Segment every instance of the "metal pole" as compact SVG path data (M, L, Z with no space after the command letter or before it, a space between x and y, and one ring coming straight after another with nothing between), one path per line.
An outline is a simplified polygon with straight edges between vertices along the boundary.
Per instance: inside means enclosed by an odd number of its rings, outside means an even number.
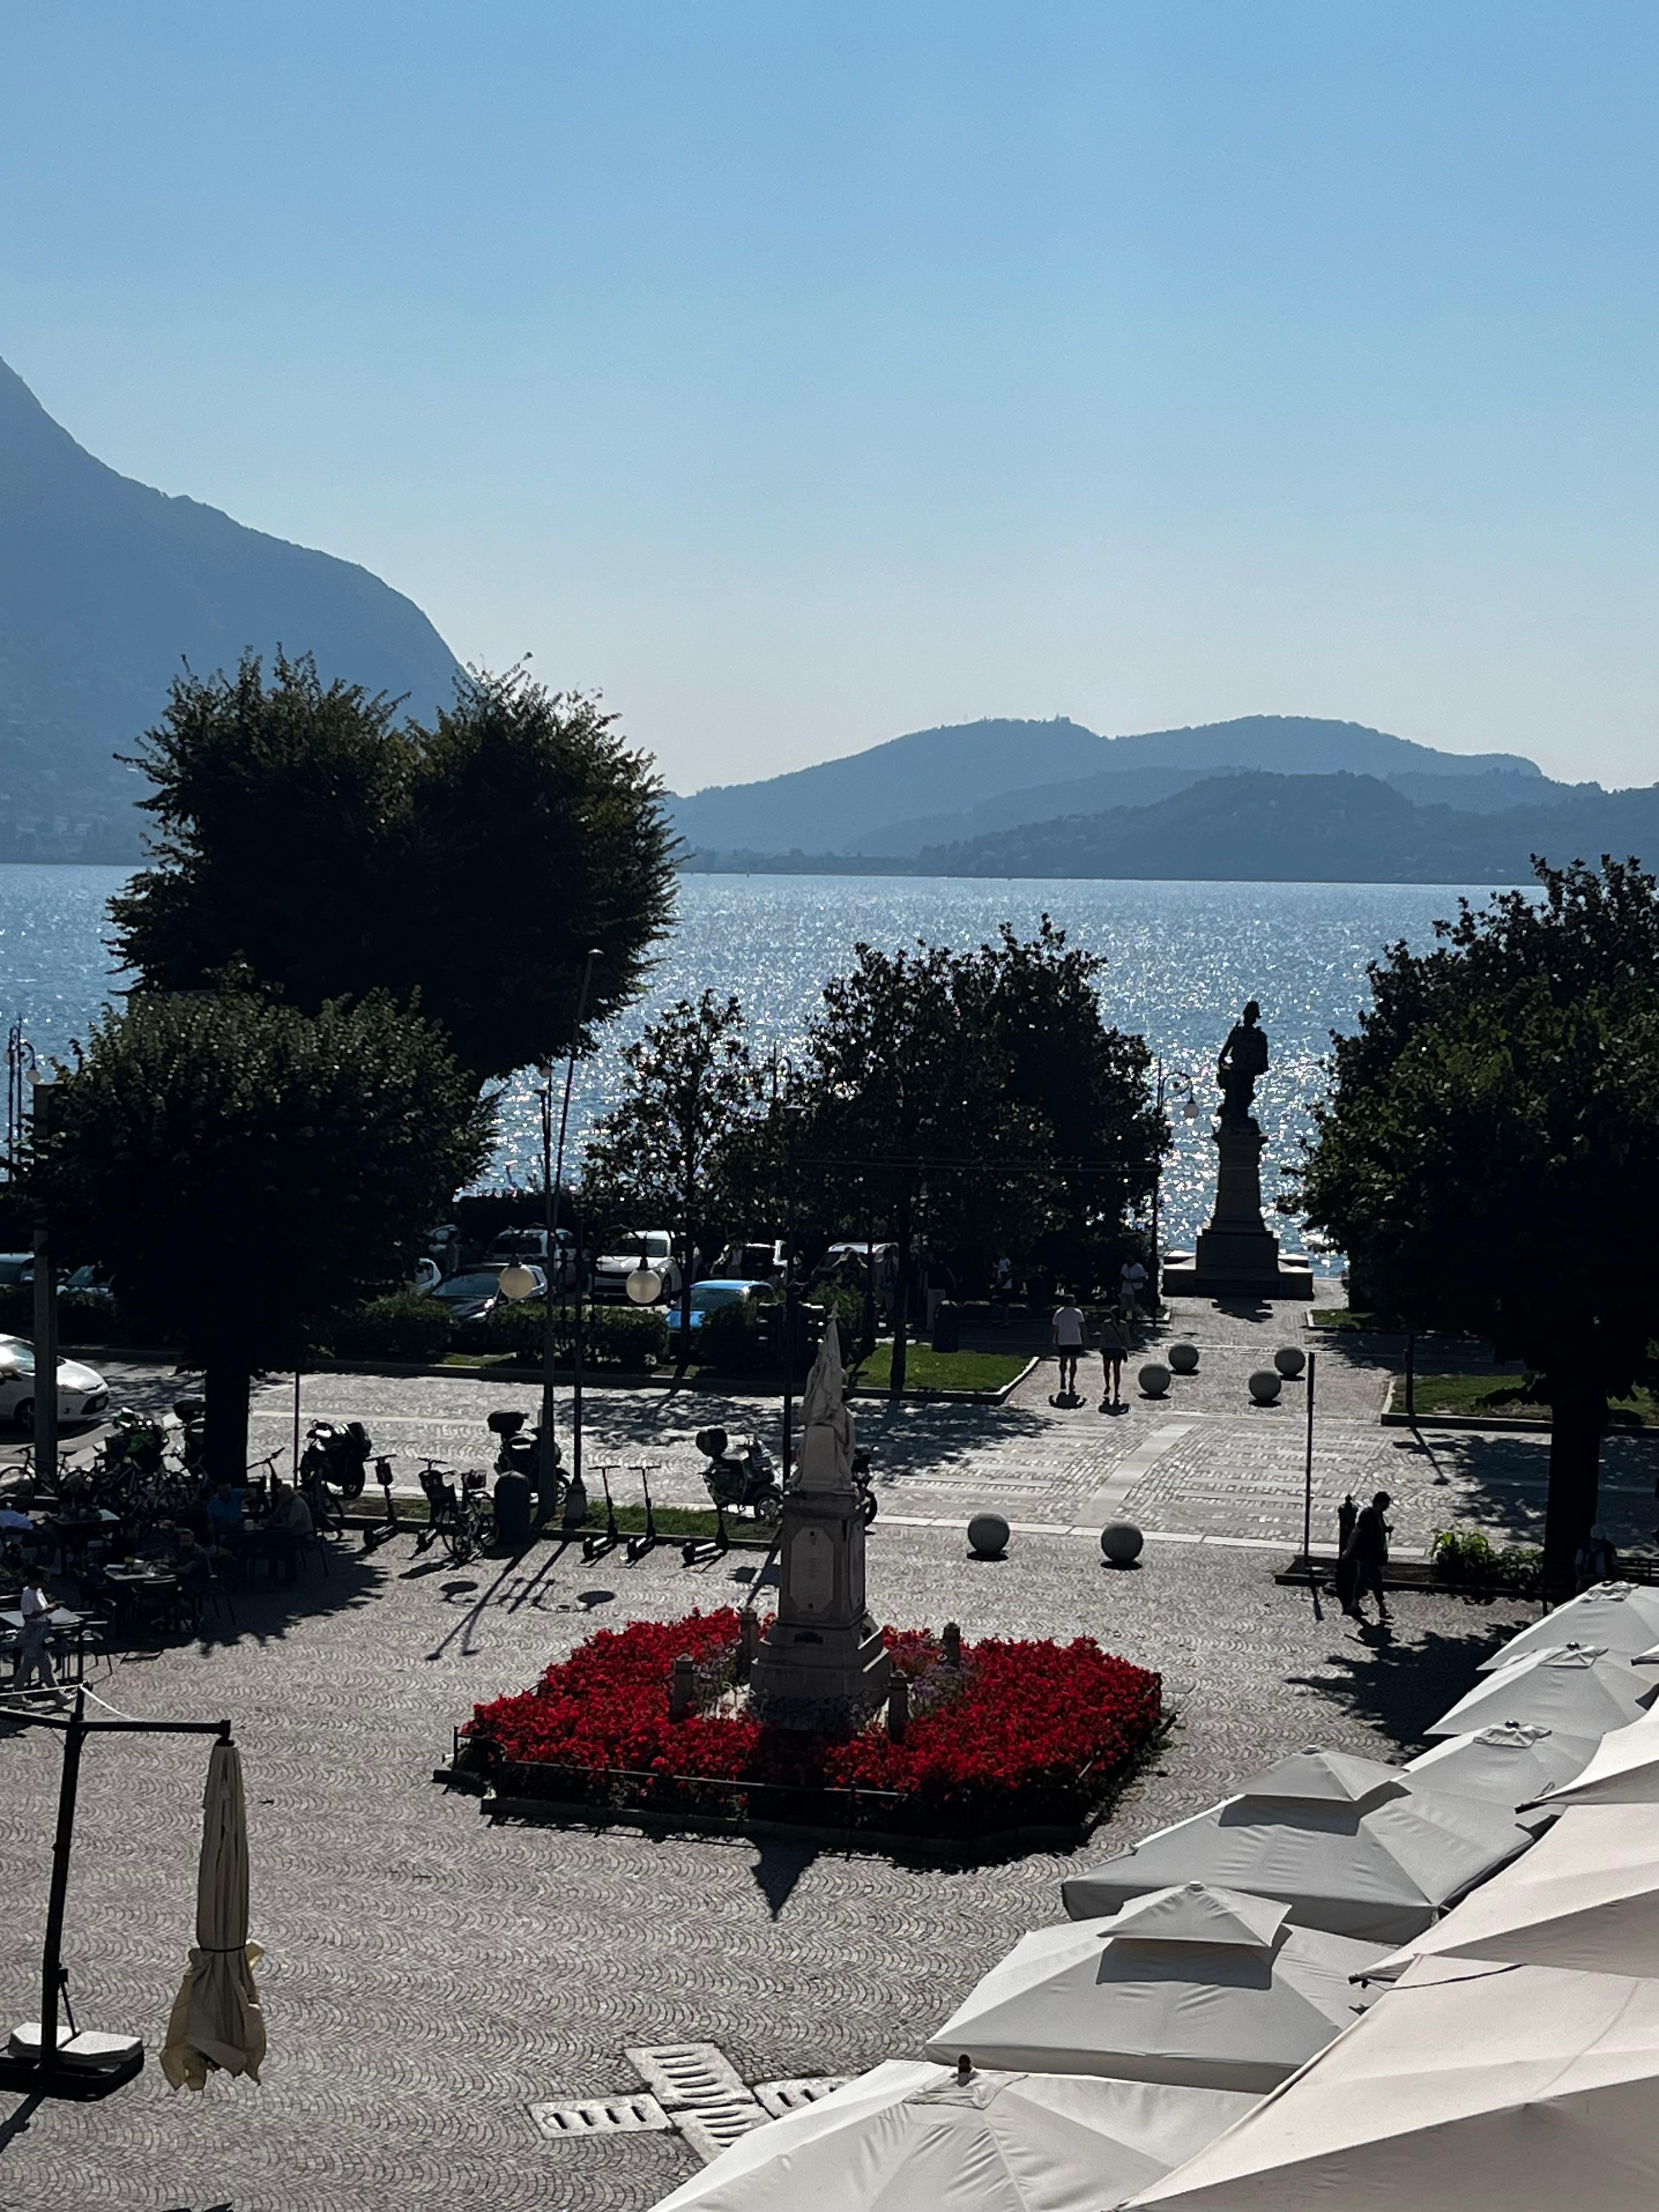
M292 1460L291 1480L297 1489L300 1480L301 1408L301 1371L296 1368L294 1384L292 1424Z
M61 1948L82 1748L85 1735L84 1691L77 1688L74 1711L66 1729L43 1955L40 2013L42 2069L56 2066L58 1997L61 1980Z
M36 1480L49 1492L57 1491L58 1468L58 1326L55 1284L48 1224L43 1210L37 1210L33 1237L33 1321L35 1376L33 1432ZM43 1081L34 1086L33 1115L36 1143L50 1132L52 1084Z
M1152 1200L1152 1312L1155 1319L1161 1314L1160 1214L1161 1183L1163 1157L1161 1149L1157 1157ZM1160 1054L1157 1062L1156 1109L1160 1121L1164 1113L1165 1086L1164 1066Z
M544 1500L553 1498L556 1479L553 1431L556 1361L554 1304L550 1280L547 1286L544 1358L543 1398L538 1454L538 1492ZM548 1210L550 1219L556 1214L556 1188L561 1184L575 1063L590 992L594 963L602 955L599 947L587 952L573 1024L565 1077L556 1158L548 1182ZM581 1325L581 1285L578 1278L576 1330L580 1338ZM546 1263L551 1267L556 1264L550 1242ZM552 1069L549 1068L550 1115Z
M1415 1422L1414 1378L1415 1333L1412 1331L1407 1334L1406 1357L1406 1412L1408 1421Z
M1313 1456L1316 1352L1309 1352L1306 1402L1306 1434L1304 1474L1304 1554L1310 1583L1314 1580L1314 1569L1311 1553L1311 1531Z

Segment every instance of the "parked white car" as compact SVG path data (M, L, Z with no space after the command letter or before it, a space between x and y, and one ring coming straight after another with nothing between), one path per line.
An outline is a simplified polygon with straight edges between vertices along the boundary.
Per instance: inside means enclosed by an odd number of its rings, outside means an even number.
M11 1335L0 1335L0 1417L27 1431L33 1430L36 1382L33 1349L27 1340ZM78 1362L66 1359L59 1361L58 1374L58 1416L60 1422L93 1422L102 1419L107 1408L109 1392L106 1380L95 1370Z
M614 1238L611 1249L599 1257L595 1264L592 1297L627 1301L627 1278L643 1265L658 1274L662 1285L659 1302L673 1302L680 1297L681 1273L673 1255L672 1237L666 1231L637 1232L623 1231Z

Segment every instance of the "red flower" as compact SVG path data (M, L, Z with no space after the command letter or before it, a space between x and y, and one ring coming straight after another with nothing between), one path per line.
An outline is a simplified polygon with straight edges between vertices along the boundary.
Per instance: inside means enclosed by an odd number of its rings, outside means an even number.
M1077 1820L1102 1801L1116 1771L1145 1744L1161 1718L1160 1677L1106 1653L1093 1641L994 1640L963 1647L960 1665L947 1666L937 1639L927 1630L884 1631L894 1668L911 1683L913 1717L902 1743L892 1742L882 1722L844 1737L765 1728L745 1713L699 1713L672 1722L669 1690L675 1659L690 1656L702 1693L715 1697L731 1678L739 1640L739 1614L727 1608L668 1623L643 1622L594 1635L530 1691L478 1706L464 1733L525 1792L640 1808L748 1809L757 1814L939 1832Z

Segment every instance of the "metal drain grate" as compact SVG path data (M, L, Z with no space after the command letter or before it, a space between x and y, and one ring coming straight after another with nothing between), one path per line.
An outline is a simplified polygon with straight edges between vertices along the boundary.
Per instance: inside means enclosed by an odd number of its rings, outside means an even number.
M580 2139L633 2132L668 2130L675 2124L656 2098L646 2094L587 2100L564 2105L540 2101L527 2107L532 2122L544 2135L553 2140Z
M769 2114L716 2045L709 2043L684 2043L664 2046L629 2048L624 2054L686 2139L707 2163L767 2119Z
M816 2102L844 2086L849 2077L831 2076L781 2080L757 2085L752 2094L770 2118L777 2118Z

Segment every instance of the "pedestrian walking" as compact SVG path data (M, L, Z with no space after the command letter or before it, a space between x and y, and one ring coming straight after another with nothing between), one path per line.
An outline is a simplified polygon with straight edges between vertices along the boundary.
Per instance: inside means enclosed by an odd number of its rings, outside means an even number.
M1070 1299L1054 1314L1050 1334L1059 1358L1060 1397L1075 1399L1078 1362L1085 1344L1086 1323L1082 1311Z
M1366 1595L1376 1595L1380 1623L1389 1620L1383 1582L1391 1528L1383 1516L1393 1502L1389 1492L1378 1491L1369 1505L1358 1510L1352 1535L1339 1565L1339 1589L1345 1613L1364 1620L1361 1604ZM1351 1571L1346 1578L1340 1571L1344 1565Z
M1121 1378L1123 1360L1131 1349L1128 1326L1115 1309L1109 1309L1101 1325L1099 1343L1103 1368L1103 1393L1100 1410L1118 1410L1122 1408Z
M1578 1548L1575 1564L1576 1588L1581 1594L1598 1583L1617 1580L1620 1571L1618 1554L1602 1523L1597 1522L1592 1528L1588 1537Z
M1005 1254L996 1261L992 1277L990 1303L993 1313L1000 1324L1007 1325L1013 1288L1013 1272L1012 1259Z
M49 1647L53 1602L38 1579L32 1578L25 1584L19 1606L23 1620L11 1685L15 1691L28 1687L31 1677L38 1674L42 1686L56 1693L58 1686Z

